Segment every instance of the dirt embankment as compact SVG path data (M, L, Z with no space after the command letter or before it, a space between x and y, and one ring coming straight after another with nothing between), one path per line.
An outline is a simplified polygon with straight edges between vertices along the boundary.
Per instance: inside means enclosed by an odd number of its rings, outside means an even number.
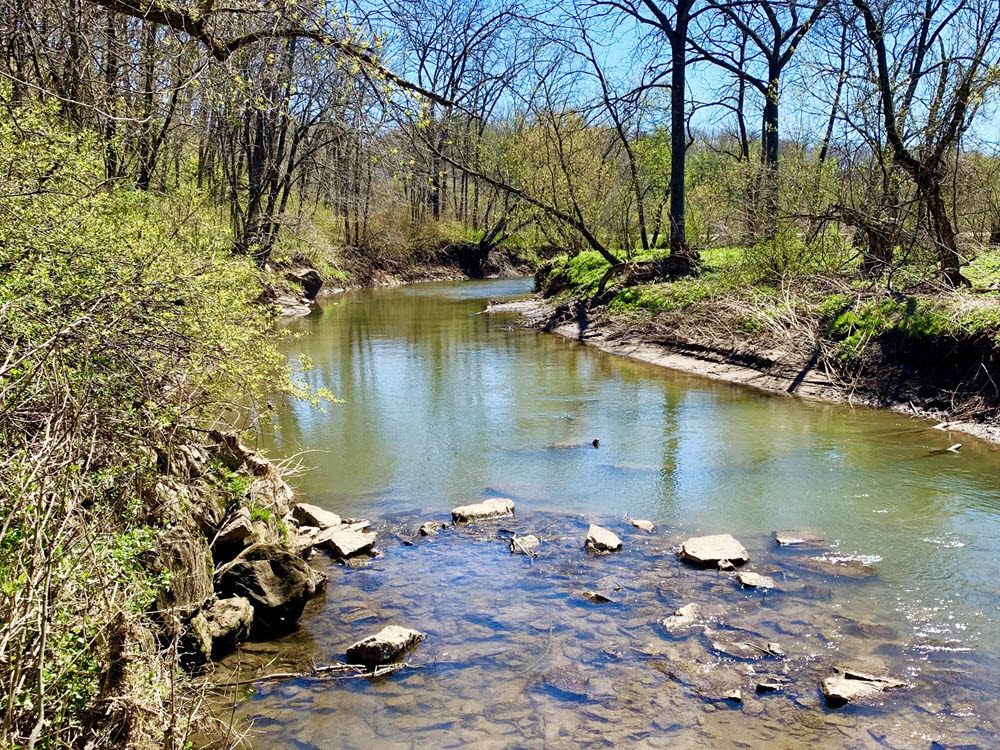
M819 331L805 328L780 340L718 335L718 329L672 325L669 317L617 314L602 305L591 309L584 300L558 302L538 298L490 304L489 313L516 312L527 326L576 340L607 352L693 374L785 395L890 409L946 425L948 429L1000 443L1000 391L990 385L994 377L985 362L996 356L984 342L952 342L947 346L906 347L880 341L870 349L862 362L847 366L831 354Z

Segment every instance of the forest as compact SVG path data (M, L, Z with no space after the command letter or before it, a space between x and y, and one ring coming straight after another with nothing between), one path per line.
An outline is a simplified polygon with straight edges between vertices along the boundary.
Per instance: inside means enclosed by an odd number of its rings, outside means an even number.
M535 272L540 290L558 303L732 349L786 345L818 351L840 378L879 390L896 369L870 365L877 344L882 360L920 355L940 369L929 403L964 404L968 419L996 419L998 393L992 375L1000 332L1000 133L995 103L1000 86L1000 7L995 0L366 0L342 5L316 0L0 0L0 592L0 747L183 746L206 728L180 656L181 632L153 611L172 574L156 562L159 539L186 511L162 481L180 447L208 431L235 428L249 405L263 415L278 397L325 403L335 397L298 381L282 354L275 304L295 268L314 268L328 286L360 286L443 266L473 276ZM239 494L227 469L214 466L213 492Z

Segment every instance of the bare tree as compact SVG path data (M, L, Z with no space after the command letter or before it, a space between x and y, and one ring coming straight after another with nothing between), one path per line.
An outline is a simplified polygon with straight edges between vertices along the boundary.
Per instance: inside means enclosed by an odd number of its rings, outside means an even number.
M862 18L864 36L874 60L875 82L885 136L893 161L911 178L928 214L931 238L939 259L940 272L947 285L958 286L969 283L961 272L962 258L958 245L957 232L945 197L946 160L972 123L988 93L1000 84L996 72L1000 7L990 0L922 0L919 15L898 6L877 6L867 0L851 0ZM898 41L890 48L886 38Z

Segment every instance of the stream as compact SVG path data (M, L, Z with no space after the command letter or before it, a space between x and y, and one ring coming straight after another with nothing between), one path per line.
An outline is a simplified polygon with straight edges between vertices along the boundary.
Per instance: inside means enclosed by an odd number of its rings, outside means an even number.
M274 641L247 643L218 666L220 674L296 672L341 660L347 646L391 623L428 633L397 673L375 680L347 676L290 678L246 685L226 698L240 719L252 719L254 748L799 748L911 748L997 747L1000 665L1000 447L898 414L767 394L610 355L569 340L523 328L511 314L483 315L488 300L527 294L529 279L429 284L359 291L325 299L322 309L287 326L300 335L286 343L298 377L344 401L322 407L285 402L259 439L270 458L295 457L303 470L292 482L303 499L347 517L370 519L379 536L378 557L343 567L318 554L311 563L330 577L325 595L309 604L297 630ZM731 533L750 551L747 569L774 577L774 590L743 589L729 573L692 567L678 560L675 549L689 535ZM828 707L818 687L836 665L882 669L908 684L863 704ZM414 533L423 521L449 521L451 508L491 497L512 498L516 517L451 529L425 539ZM598 557L583 550L588 523L600 523L623 538L623 551ZM824 540L808 547L777 547L774 531L805 528ZM702 610L697 626L670 632L662 620L689 602ZM507 539L512 532L540 537L537 559L509 553ZM747 650L745 644L780 644L784 657ZM626 518L653 520L653 534L632 527ZM582 592L598 591L611 601L594 603ZM781 687L757 693L761 681ZM742 703L725 698L739 687Z

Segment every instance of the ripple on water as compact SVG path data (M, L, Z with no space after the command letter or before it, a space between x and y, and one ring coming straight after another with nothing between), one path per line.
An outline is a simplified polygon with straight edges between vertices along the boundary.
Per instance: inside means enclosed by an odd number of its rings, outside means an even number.
M681 536L668 528L648 535L621 519L531 512L500 522L449 530L406 547L396 537L408 538L427 516L394 515L381 524L382 554L363 568L338 567L320 556L312 563L330 575L325 599L312 604L298 631L272 642L248 644L219 665L219 672L242 670L243 674L284 671L337 660L349 644L387 624L403 624L429 633L424 642L407 657L408 667L385 679L294 679L259 684L236 707L241 718L257 717L256 748L313 747L769 747L868 747L875 736L887 747L909 747L918 735L949 744L987 744L995 728L989 706L998 696L995 659L965 648L958 631L939 641L926 628L911 646L911 623L894 610L892 599L875 593L882 582L835 577L805 566L808 554L774 548L766 539L744 539L752 557L746 568L776 578L780 588L765 592L740 588L730 574L687 567L671 551ZM824 705L817 686L835 663L870 663L911 681L909 690L890 693L870 705L830 711ZM598 521L625 540L624 552L600 557L584 552L583 543L589 521ZM538 535L542 540L537 560L509 553L502 529ZM698 623L681 631L664 628L662 619L691 601L701 605ZM581 596L586 589L613 593L611 602L596 605ZM780 690L758 696L754 687L761 681L780 683ZM724 697L738 687L744 694L742 704ZM771 643L779 643L784 658L770 652Z

